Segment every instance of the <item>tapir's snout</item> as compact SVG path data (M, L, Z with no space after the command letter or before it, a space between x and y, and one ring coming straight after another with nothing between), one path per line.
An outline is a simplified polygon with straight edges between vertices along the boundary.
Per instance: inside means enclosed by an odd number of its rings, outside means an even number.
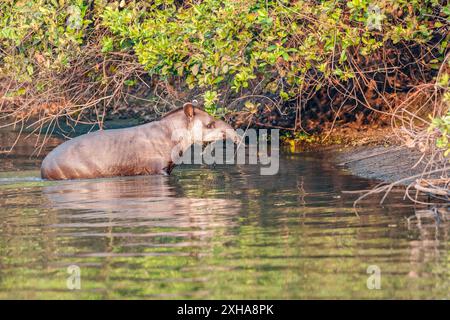
M223 121L219 120L214 122L215 124L214 129L209 130L207 129L205 133L204 137L206 141L226 140L228 139L232 141L237 144L241 142L241 138L239 135L230 125Z
M228 139L232 140L235 144L237 144L241 143L242 139L242 137L238 134L236 130L233 129L230 125L226 124L228 127L226 130L225 138L223 139Z
M229 139L233 141L235 144L239 144L241 141L242 138L233 128L228 135L226 133L225 138L225 139Z

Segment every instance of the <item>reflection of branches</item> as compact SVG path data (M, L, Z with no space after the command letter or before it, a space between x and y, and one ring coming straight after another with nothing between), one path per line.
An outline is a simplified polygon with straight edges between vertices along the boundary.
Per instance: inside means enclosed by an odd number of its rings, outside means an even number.
M297 181L297 187L299 196L299 200L301 205L304 206L307 204L305 200L306 193L304 187L304 179L302 175L300 181Z

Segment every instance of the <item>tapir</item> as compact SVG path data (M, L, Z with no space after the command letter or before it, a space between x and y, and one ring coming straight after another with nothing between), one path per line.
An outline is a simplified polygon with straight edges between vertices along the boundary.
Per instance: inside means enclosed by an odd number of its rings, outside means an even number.
M240 138L230 125L223 121L216 119L192 103L185 103L182 107L169 112L159 120L133 127L121 129L101 130L83 135L67 141L58 146L47 155L43 161L41 168L41 175L43 179L55 180L74 179L83 179L107 177L158 174L169 175L175 166L176 162L192 144L218 141L219 140L230 139L237 143Z

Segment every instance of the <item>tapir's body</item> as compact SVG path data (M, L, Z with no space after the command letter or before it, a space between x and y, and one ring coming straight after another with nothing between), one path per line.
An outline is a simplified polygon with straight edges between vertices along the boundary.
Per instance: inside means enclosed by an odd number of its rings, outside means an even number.
M232 128L224 122L213 118L205 112L195 108L190 104L186 104L185 107L172 112L160 120L143 125L124 129L103 130L83 135L63 143L49 153L42 163L41 172L42 178L53 180L91 178L154 174L169 174L174 166L174 154L182 154L192 143L196 142L194 130L205 130L202 136L203 141L213 141L225 138L225 131L231 132ZM230 137L236 140L236 136Z

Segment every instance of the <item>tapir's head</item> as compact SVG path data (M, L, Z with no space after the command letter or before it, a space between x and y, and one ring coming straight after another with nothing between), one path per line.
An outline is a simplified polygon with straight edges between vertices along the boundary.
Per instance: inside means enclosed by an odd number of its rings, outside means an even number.
M229 139L236 143L240 142L240 137L230 125L223 121L215 118L203 110L194 106L194 103L185 103L182 109L177 112L179 117L185 117L187 132L195 143L202 143L213 142L215 141Z

